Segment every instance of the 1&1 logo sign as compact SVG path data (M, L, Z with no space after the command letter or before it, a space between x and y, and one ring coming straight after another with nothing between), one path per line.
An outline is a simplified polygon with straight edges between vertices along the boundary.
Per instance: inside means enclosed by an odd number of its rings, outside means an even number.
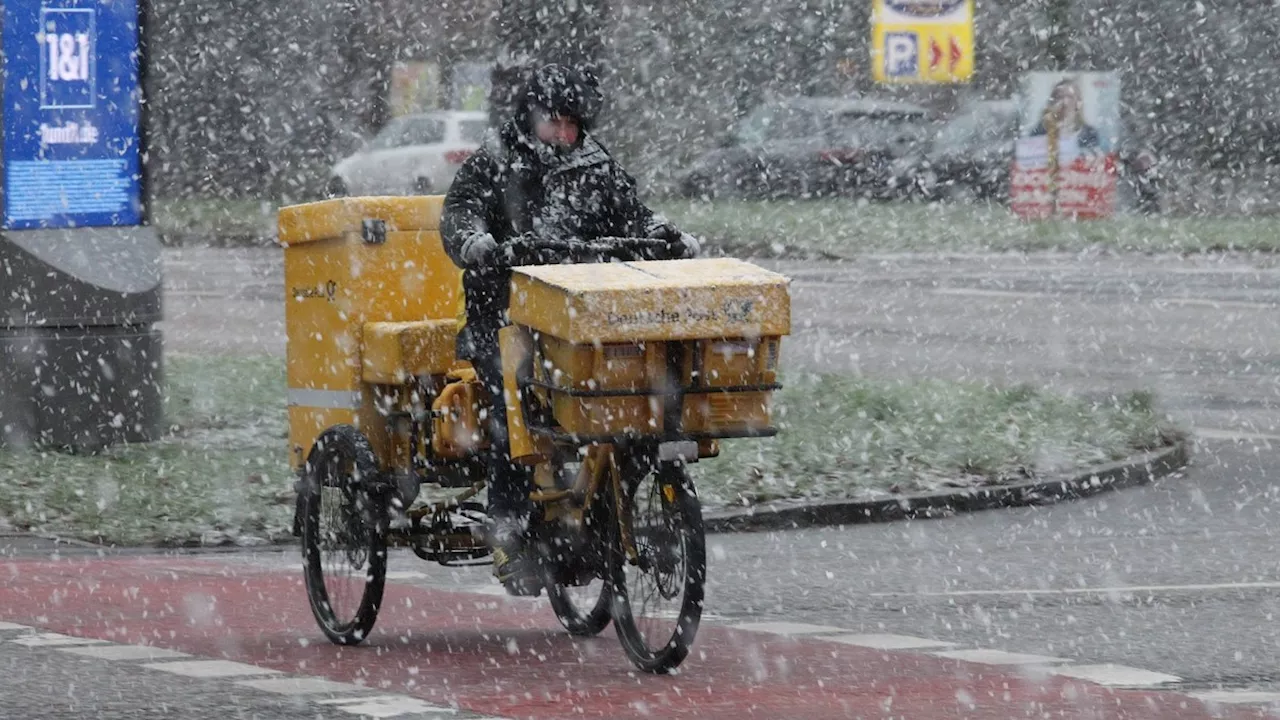
M40 106L42 110L65 109L87 109L95 107L96 85L96 13L94 8L62 8L42 7L40 11L39 30L35 38L40 46Z

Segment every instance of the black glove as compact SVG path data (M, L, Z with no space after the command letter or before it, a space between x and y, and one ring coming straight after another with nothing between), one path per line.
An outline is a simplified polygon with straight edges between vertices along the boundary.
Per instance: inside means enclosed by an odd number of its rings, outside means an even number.
M666 241L667 245L665 256L670 259L687 259L696 257L700 251L700 243L695 237L681 231L667 221L650 228L649 237Z

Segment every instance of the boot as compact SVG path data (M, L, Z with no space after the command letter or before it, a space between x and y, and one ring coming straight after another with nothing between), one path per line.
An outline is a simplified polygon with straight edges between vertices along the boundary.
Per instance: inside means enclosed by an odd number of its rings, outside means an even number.
M509 594L515 596L537 597L541 594L542 584L533 550L525 541L523 523L510 519L498 519L490 522L487 541L493 553L494 567L494 575L504 586Z

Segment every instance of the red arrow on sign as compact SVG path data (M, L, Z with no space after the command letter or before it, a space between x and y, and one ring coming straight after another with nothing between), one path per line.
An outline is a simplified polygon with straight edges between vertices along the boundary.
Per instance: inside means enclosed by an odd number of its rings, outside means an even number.
M938 42L936 38L931 38L930 43L930 69L936 69L940 64L943 58L943 48Z
M963 56L963 51L957 36L951 36L950 41L950 68L953 74Z

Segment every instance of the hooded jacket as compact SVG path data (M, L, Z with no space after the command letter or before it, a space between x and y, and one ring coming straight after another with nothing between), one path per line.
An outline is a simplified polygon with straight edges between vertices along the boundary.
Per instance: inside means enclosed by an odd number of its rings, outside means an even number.
M577 147L558 153L530 136L513 120L496 132L491 131L478 151L463 164L446 196L441 222L444 249L463 272L467 332L487 338L504 325L509 300L510 268L499 266L481 266L468 261L464 250L470 242L489 234L499 247L527 234L547 239L588 241L604 237L650 237L669 224L639 201L635 182L591 135L584 131Z

